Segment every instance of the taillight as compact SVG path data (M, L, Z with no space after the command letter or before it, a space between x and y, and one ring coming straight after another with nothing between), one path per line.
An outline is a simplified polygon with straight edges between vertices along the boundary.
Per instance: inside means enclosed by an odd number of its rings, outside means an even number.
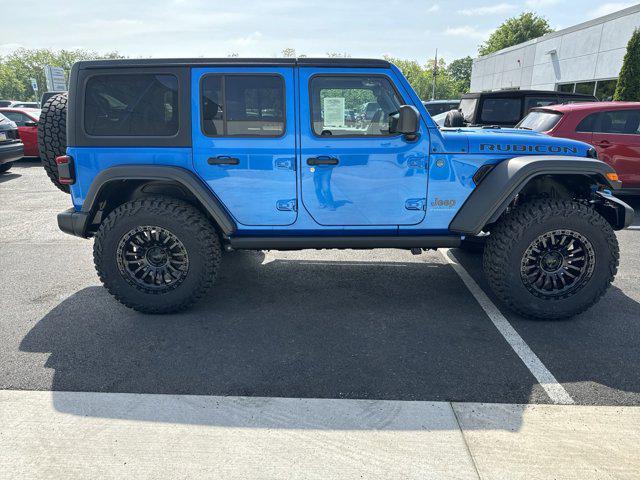
M57 165L58 173L58 180L60 184L71 185L75 183L75 175L73 157L66 155L61 156L57 156L55 160Z

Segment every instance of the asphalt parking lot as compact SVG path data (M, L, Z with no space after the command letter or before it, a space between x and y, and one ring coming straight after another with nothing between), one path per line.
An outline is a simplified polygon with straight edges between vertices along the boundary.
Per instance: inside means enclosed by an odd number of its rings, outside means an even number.
M409 400L535 404L554 402L504 337L440 251L416 256L401 250L364 251L236 252L225 256L223 270L210 297L182 315L144 316L121 306L100 285L92 264L92 242L65 235L57 230L56 213L71 206L69 197L54 188L37 162L20 161L0 182L0 389L90 392L110 392L303 398ZM530 321L502 309L504 317L577 405L640 405L640 229L618 232L622 262L615 283L598 305L575 319L557 322ZM454 257L491 298L482 278L480 257L452 249Z

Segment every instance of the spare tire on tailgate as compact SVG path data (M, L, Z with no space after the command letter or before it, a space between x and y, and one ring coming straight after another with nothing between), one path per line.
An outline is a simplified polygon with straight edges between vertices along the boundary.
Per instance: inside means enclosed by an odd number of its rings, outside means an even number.
M39 151L42 164L47 174L56 187L69 194L70 190L69 185L64 185L59 182L56 157L61 156L66 154L66 125L67 103L67 93L60 93L49 98L42 107L41 115L39 121L37 134Z

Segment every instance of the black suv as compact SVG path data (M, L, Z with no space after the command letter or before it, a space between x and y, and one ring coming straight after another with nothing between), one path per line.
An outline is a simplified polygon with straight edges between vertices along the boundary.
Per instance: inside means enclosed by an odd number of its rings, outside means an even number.
M504 90L492 92L470 93L463 95L458 108L462 114L464 124L473 126L494 125L505 127L513 127L533 108L556 104L599 101L595 96L582 94L551 91L529 90Z
M23 144L19 139L17 127L15 123L11 121L0 113L0 173L3 173L7 171L11 168L12 162L18 160L23 157Z

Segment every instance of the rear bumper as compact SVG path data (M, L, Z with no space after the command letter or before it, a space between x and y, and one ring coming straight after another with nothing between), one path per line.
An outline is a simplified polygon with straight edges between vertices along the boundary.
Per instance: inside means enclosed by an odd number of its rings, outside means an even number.
M24 148L22 142L12 143L0 145L0 165L3 164L19 160L24 156Z
M73 207L58 214L57 219L60 230L68 234L84 238L88 238L87 233L87 226L89 221L89 217L87 213L76 211Z

